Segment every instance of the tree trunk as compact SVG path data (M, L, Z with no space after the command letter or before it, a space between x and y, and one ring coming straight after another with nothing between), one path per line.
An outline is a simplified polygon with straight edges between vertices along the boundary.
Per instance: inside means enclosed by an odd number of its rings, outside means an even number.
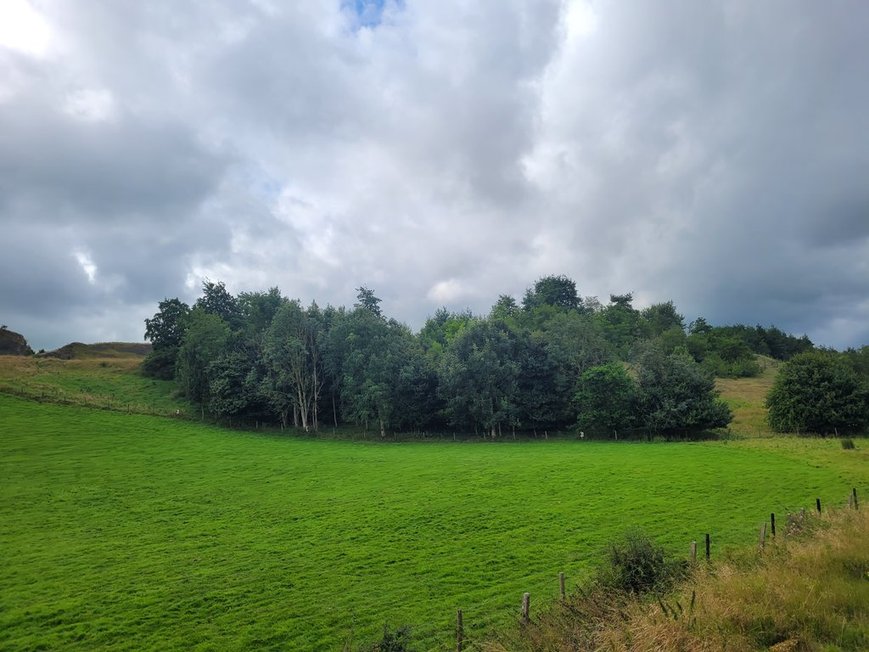
M334 423L335 428L339 427L338 426L337 415L337 411L335 397L334 388L331 394L332 402L332 407Z
M379 420L380 424L380 434L381 438L385 438L385 431L384 422L382 418Z

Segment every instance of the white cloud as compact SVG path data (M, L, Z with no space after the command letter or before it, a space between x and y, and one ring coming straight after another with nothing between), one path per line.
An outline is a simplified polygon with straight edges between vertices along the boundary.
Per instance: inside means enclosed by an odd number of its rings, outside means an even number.
M44 57L49 53L52 40L52 31L48 23L41 14L37 11L25 0L4 0L0 5L0 47L5 47L35 57Z
M73 254L75 259L85 274L89 283L92 285L96 283L96 277L98 269L89 254L82 251L77 251Z
M418 327L436 303L486 312L501 292L518 295L540 275L566 273L575 279L582 295L633 292L643 303L673 299L683 313L723 322L775 323L837 346L869 339L858 300L869 294L865 266L869 129L869 46L864 36L869 9L751 2L544 0L388 2L381 21L358 29L339 2L180 4L166 0L143 3L73 3L45 0L38 15L25 1L0 3L0 10L37 18L30 36L0 50L0 211L5 225L0 278L27 277L24 287L0 284L0 307L22 318L65 304L70 312L109 304L117 322L140 324L166 295L194 298L203 277L224 281L235 291L279 286L287 295L350 306L359 284L373 287L389 314ZM88 257L54 256L58 228ZM48 54L62 36L64 56L49 59ZM154 308L133 316L126 307L148 305ZM51 285L64 272L63 288Z

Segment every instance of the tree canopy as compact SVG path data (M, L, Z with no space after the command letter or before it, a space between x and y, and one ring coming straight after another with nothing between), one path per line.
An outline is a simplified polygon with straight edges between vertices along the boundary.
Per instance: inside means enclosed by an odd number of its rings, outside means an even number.
M631 293L613 294L605 306L592 296L580 301L575 282L564 275L539 278L526 292L521 305L510 295L500 295L487 317L439 308L417 333L383 313L381 299L368 286L359 286L354 308L308 306L283 296L278 288L232 295L222 282L206 281L192 309L179 299L164 299L155 315L145 321L145 335L155 346L142 371L156 377L174 377L181 394L217 419L252 420L317 431L321 424L352 424L378 432L444 430L475 432L497 438L516 431L534 432L580 428L599 436L686 435L728 424L730 413L715 397L712 375L756 374L756 353L786 356L812 345L806 338L795 338L772 327L712 326L700 317L685 330L684 319L670 300L637 310ZM855 351L848 359L855 368L865 364L865 355Z

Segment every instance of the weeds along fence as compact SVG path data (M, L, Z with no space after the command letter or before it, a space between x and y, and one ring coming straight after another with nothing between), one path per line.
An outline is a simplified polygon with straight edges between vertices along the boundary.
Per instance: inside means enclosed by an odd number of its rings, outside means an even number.
M815 501L814 515L804 508L799 512L786 515L784 535L800 531L811 516L821 516L823 508L821 498L817 497ZM768 522L766 518L759 528L758 541L758 550L762 554L770 540L774 542L781 533L777 528L776 513L770 512ZM466 637L464 612L461 608L456 611L455 642L455 651L460 652L467 651L471 641ZM532 623L531 592L524 592L518 600L518 623L520 627L527 627ZM688 548L687 562L689 569L698 567L698 541L690 541ZM559 599L563 604L569 599L566 589L566 581L564 572L559 572L557 576L559 595ZM705 563L712 562L711 548L712 538L711 533L704 533ZM853 487L848 496L848 509L859 510L857 489ZM665 616L671 608L658 596L658 603Z

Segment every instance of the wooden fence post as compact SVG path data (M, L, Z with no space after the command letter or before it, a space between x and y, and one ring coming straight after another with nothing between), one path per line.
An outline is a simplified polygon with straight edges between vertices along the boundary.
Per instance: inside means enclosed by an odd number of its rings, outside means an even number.
M821 505L821 500L818 496L818 498L816 498L816 507L818 514L820 514L822 510Z
M855 510L859 509L858 503L857 492L856 488L852 488L852 496L853 506Z
M566 597L565 578L564 573L560 571L559 576L559 582L561 601L565 601Z
M770 517L770 527L771 535L774 539L776 535L776 529L775 514L771 512Z
M765 546L765 544L767 529L767 524L763 523L762 527L760 528L759 539L759 547L762 551Z
M692 565L696 564L697 556L697 541L692 541L690 545L690 561Z
M710 535L711 534L707 533L705 535L705 552L706 560L709 561L710 559L710 550L711 546Z
M521 611L522 621L525 625L529 622L530 618L530 593L527 592L523 594Z
M463 646L463 614L461 609L457 609L457 614L456 637L456 648L457 652L462 652Z

